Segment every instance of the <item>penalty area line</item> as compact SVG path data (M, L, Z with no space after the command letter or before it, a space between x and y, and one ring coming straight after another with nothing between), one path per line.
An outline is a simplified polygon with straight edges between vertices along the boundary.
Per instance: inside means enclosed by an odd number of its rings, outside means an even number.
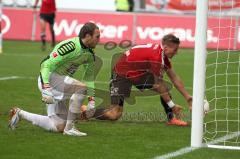
M181 149L180 149L174 152L169 153L161 156L154 157L154 159L167 159L182 155L193 151L199 148L187 147L186 147Z
M216 139L208 143L203 144L203 146L201 147L186 147L170 153L160 156L157 156L153 158L156 159L167 159L182 155L188 153L189 153L195 150L206 147L213 148L218 148L218 145L214 145L216 144L224 141L229 140L236 137L240 136L240 131L230 134L224 136ZM229 149L235 149L235 146L234 148L230 147ZM223 146L219 146L219 148L225 147Z

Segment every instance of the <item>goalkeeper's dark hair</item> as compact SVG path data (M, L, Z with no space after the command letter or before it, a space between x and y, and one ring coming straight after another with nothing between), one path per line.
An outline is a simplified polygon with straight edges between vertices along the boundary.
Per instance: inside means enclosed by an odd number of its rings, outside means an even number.
M96 24L91 22L86 22L88 23L85 23L82 27L80 31L79 36L81 39L85 38L87 34L91 35L91 37L94 33L95 29L99 29L97 25Z
M168 34L164 36L162 40L162 45L177 44L179 45L180 43L179 37L178 39L175 35L171 34Z

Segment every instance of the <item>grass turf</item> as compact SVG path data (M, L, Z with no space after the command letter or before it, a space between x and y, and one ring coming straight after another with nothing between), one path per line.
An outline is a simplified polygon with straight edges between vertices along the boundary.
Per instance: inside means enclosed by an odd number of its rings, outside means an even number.
M36 158L61 158L65 159L70 158L92 158L105 159L109 158L113 159L124 158L150 158L172 152L184 147L190 146L190 127L184 127L166 126L165 121L165 116L159 102L159 96L146 93L145 95L137 94L134 98L135 100L126 102L124 109L125 116L122 120L114 122L105 122L99 121L81 122L76 125L83 131L88 133L88 137L72 137L66 136L56 133L50 133L25 121L21 121L16 131L10 131L7 127L7 113L12 106L16 105L27 111L40 114L45 114L45 107L40 100L41 96L37 87L37 79L39 72L39 62L50 52L50 48L45 52L40 52L40 43L35 42L17 41L4 41L3 48L4 53L0 55L0 78L14 76L19 76L15 79L5 80L0 80L0 148L1 146L0 154L1 158L7 159L14 158L25 159ZM189 92L192 92L193 53L193 49L180 49L179 54L173 60L174 68L183 80ZM102 60L103 64L97 77L97 87L106 93L108 89L108 83L110 75L110 68L112 56L122 50L118 49L109 51L104 50L103 46L96 47L97 56ZM205 148L175 158L185 158L193 159L202 158L211 159L213 158L224 159L228 158L235 159L239 158L240 152L238 151L207 149ZM177 91L173 88L172 92L175 102L185 106L184 114L189 115L185 101ZM161 121L146 121L155 114L161 114ZM139 113L145 112L144 120L138 118ZM108 100L106 96L97 99L97 101ZM81 70L77 72L76 78L81 76ZM128 116L129 111L134 116ZM185 119L189 120L189 116Z

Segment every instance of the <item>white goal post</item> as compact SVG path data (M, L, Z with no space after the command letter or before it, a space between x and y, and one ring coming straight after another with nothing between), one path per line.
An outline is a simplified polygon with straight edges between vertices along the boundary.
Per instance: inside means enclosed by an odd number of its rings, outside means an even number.
M204 97L205 81L206 50L207 38L207 22L208 4L208 0L197 0L196 21L195 41L194 62L193 93L192 114L192 121L191 142L191 146L194 147L202 147L203 127L203 107L202 109Z
M234 6L240 6L240 1L234 0L225 1L219 0L197 0L196 20L195 43L194 60L193 95L192 118L191 141L191 146L196 148L201 147L205 147L227 149L233 149L240 150L240 51L239 49L240 37L239 21L240 17L238 14L240 9ZM217 34L216 48L207 50L207 34L210 29L215 29L218 35ZM210 106L210 110L208 114L204 116L203 107L203 102L205 97L208 101ZM209 3L213 1L219 5L219 10L212 11L209 6ZM217 24L208 25L208 18L213 14ZM224 2L227 2L229 9L224 6ZM220 47L224 42L225 48Z

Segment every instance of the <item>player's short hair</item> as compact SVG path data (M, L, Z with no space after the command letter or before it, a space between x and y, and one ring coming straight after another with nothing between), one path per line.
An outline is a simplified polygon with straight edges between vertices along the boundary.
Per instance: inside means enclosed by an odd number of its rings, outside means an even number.
M88 23L85 23L82 27L80 31L79 36L81 39L86 37L87 33L88 34L92 36L94 33L95 29L99 29L99 28L96 24L91 22L86 22Z
M179 45L180 43L179 37L178 39L175 35L171 34L168 34L164 36L162 40L162 45L177 44Z

